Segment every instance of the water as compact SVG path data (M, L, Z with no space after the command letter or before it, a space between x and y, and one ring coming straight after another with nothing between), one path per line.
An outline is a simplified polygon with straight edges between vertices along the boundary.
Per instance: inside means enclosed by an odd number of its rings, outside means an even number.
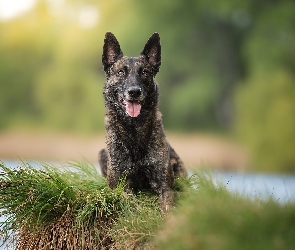
M248 174L230 173L228 172L224 173L213 173L213 177L216 183L219 181L231 192L236 192L240 194L254 199L258 198L264 200L271 198L280 203L295 202L295 175L283 175L261 174Z
M259 174L245 174L225 172L212 172L213 179L217 186L223 185L231 192L236 192L240 194L254 199L258 198L263 200L268 199L271 197L276 201L280 203L295 202L295 175L281 175ZM20 162L14 161L2 161L6 164L4 165L14 168L18 166ZM38 168L40 164L33 162L28 162L32 165ZM0 247L0 250L10 250L14 248ZM0 218L0 222L5 220L5 218Z

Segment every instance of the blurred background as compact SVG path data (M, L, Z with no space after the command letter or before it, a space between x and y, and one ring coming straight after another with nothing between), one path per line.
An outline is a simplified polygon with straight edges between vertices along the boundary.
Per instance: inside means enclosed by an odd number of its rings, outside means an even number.
M70 158L77 159L82 155L94 162L98 151L104 144L104 105L102 97L102 88L105 78L101 63L102 48L105 32L110 31L115 34L125 55L138 56L152 32L160 32L162 47L162 66L156 78L160 86L160 108L163 114L164 125L171 143L190 166L205 164L223 169L287 172L295 172L295 2L290 0L237 1L233 0L198 0L163 0L159 1L117 0L100 1L90 0L0 0L0 158L26 157L37 159L57 160Z

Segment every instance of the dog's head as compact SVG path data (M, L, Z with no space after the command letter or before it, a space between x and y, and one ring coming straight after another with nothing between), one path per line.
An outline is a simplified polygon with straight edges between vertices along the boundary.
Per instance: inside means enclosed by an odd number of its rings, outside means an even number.
M161 63L161 53L160 38L158 33L154 33L149 39L139 57L125 57L116 38L112 33L108 32L105 37L103 50L102 61L107 80L104 89L104 95L107 107L117 110L116 112L129 117L135 118L146 112L156 106L158 92L156 83L153 79L159 70Z

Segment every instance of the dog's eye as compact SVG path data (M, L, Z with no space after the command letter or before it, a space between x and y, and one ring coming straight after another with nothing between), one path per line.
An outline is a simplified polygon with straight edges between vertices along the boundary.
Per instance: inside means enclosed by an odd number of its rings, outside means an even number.
M121 69L121 71L120 69L117 73L118 76L124 76L125 75L125 71Z
M149 73L149 71L145 69L142 71L142 76L147 77Z

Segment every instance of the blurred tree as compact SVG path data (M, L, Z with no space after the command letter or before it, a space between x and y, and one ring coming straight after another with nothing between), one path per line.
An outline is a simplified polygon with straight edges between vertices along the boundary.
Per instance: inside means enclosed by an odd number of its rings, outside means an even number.
M38 116L38 110L33 96L33 84L36 73L41 67L49 62L52 49L51 39L47 34L53 31L47 14L42 7L33 15L27 16L25 20L14 20L10 22L1 24L0 47L0 97L0 105L1 117L0 126L7 126L12 123L18 122L22 119L29 118L31 115Z
M295 146L295 75L295 32L294 28L295 22L295 3L291 1L281 1L269 6L261 12L255 26L247 38L245 45L245 55L248 68L248 77L237 89L236 101L237 103L236 131L240 138L245 142L253 156L253 164L255 169L279 171L295 172L295 156L294 152Z
M295 172L295 153L294 155L295 144L295 86L294 88L295 79L294 75L283 71L276 71L271 73L259 75L248 79L246 83L239 90L237 96L237 108L238 110L236 124L236 130L239 136L246 144L253 157L252 167L257 170L270 171L276 171Z
M23 128L24 126L43 127L54 129L91 131L103 128L103 106L101 88L98 83L102 78L103 74L99 69L98 64L100 49L97 44L101 36L79 27L79 22L72 22L72 13L59 16L53 15L45 1L40 1L34 10L26 15L5 23L0 23L0 98L0 108L1 116L0 127L4 128L13 127Z

